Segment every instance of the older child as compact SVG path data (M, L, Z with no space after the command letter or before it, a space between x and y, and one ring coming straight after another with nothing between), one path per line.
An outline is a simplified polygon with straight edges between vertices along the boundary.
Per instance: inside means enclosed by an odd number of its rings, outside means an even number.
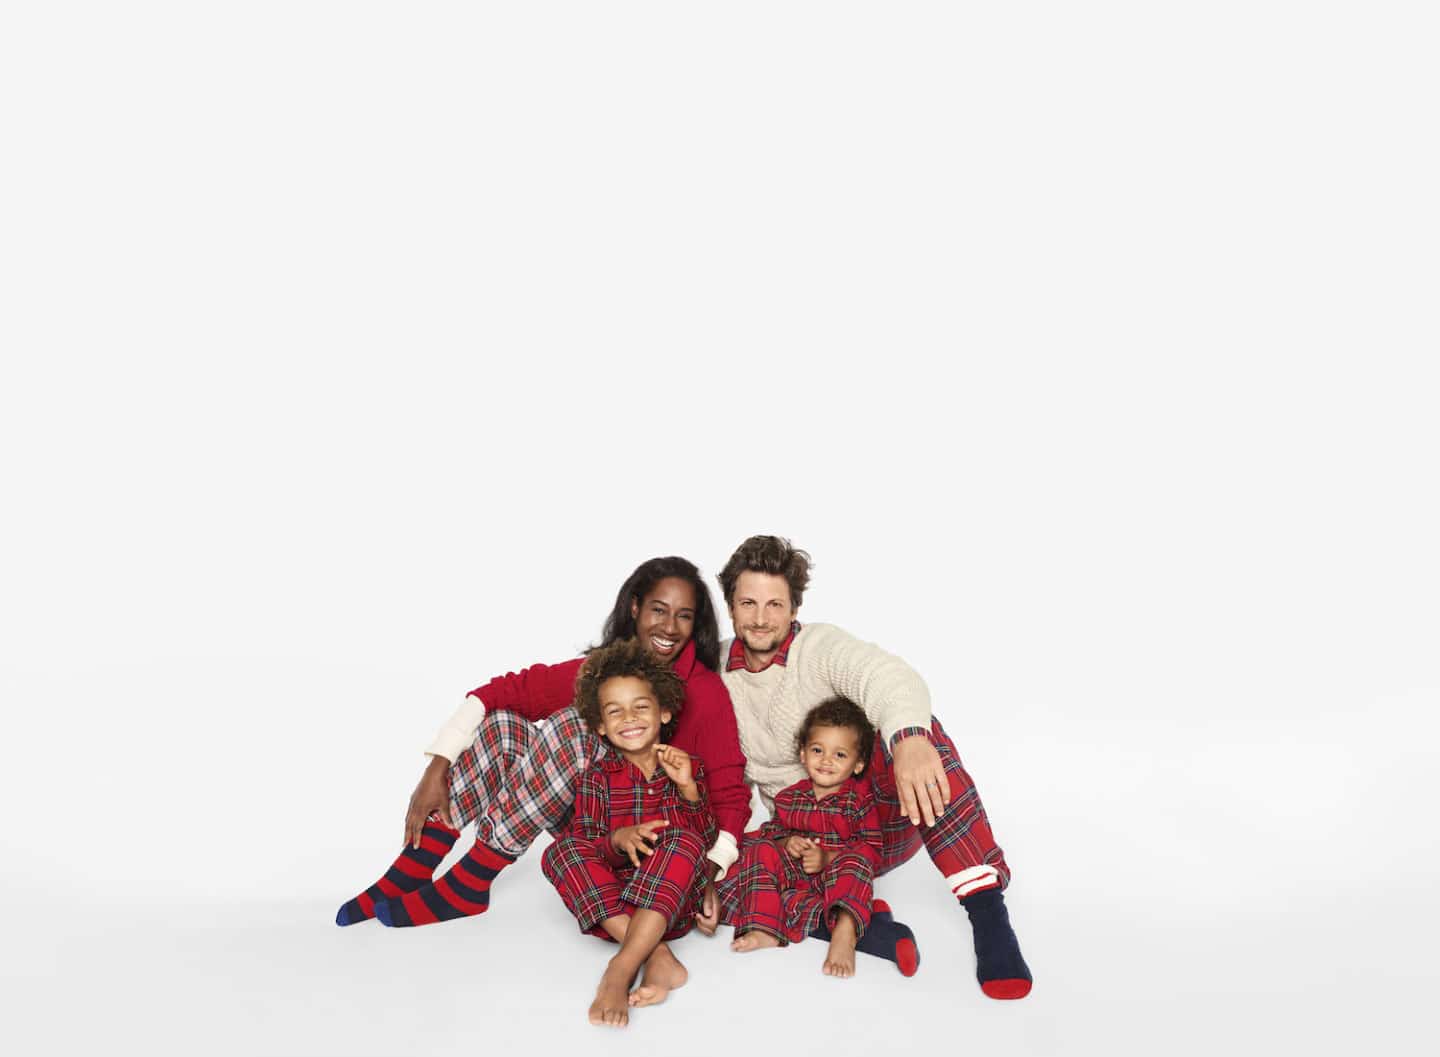
M809 778L777 793L774 813L742 850L738 878L741 900L732 950L743 952L797 942L812 934L829 932L830 945L821 971L844 979L854 975L856 947L872 921L873 877L881 858L882 834L870 786L859 778L872 753L875 731L862 710L850 700L837 697L821 703L805 716L795 745ZM889 920L888 907L883 910L887 930L903 930L881 956L892 957L906 975L912 975L919 960L910 930Z
M576 683L576 706L589 726L609 743L600 759L581 775L571 829L546 850L541 866L583 931L622 944L606 968L589 1011L590 1023L625 1026L629 1007L655 1004L686 980L687 972L663 941L689 932L705 878L699 867L718 830L707 799L701 760L661 740L671 732L685 694L680 678L632 639L590 652ZM644 977L632 995L631 987L643 965Z

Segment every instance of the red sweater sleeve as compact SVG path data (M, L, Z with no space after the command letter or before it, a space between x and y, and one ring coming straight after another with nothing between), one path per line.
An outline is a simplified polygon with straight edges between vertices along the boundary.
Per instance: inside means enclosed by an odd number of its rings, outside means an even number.
M739 842L744 833L750 817L751 792L744 779L746 760L741 750L733 706L728 692L719 676L697 662L686 685L686 694L681 716L671 741L678 747L701 758L705 763L710 802L719 828L728 832Z
M485 705L487 709L516 712L532 722L538 722L573 704L576 678L585 660L581 657L554 665L537 664L496 678L472 691Z

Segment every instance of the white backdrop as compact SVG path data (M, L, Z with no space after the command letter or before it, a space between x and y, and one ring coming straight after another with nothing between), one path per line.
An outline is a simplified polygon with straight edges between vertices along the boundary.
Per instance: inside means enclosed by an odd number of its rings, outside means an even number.
M1420 4L1251 4L723 5L46 4L0 14L3 318L0 687L8 704L3 756L6 1031L30 1052L467 1053L498 1045L781 1049L832 1054L889 1045L1041 1053L1414 1047L1419 1002L1437 983L1435 791L1440 509L1436 486L1434 26ZM680 945L693 984L617 1037L582 1023L605 948L577 936L531 856L501 878L494 914L438 929L333 928L332 912L385 866L430 735L467 689L503 670L569 656L594 639L620 580L645 557L680 552L711 574L753 532L788 535L817 559L801 618L839 623L918 667L977 780L1016 875L1008 901L1038 983L1025 1003L992 1004L974 986L967 928L925 861L908 864L880 889L919 930L926 963L910 982L872 962L849 984L819 977L820 945L739 959L697 938Z

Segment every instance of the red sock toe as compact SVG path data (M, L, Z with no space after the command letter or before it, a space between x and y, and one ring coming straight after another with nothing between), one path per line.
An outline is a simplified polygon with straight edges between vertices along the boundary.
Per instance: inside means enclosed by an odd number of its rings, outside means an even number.
M896 946L896 964L903 976L911 977L918 971L919 963L919 952L913 940L903 938Z
M1021 979L1000 979L982 982L981 987L984 993L993 999L1005 1000L1020 999L1031 993L1032 981Z

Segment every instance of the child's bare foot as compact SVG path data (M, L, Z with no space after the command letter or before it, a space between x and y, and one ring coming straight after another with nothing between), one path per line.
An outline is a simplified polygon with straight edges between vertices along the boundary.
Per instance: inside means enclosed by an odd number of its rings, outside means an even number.
M761 949L778 947L780 943L778 938L762 931L754 930L746 933L732 941L731 949L735 952L746 952Z
M628 1024L628 1001L630 985L635 975L624 967L617 967L613 959L600 980L595 999L589 1009L589 1023L596 1025L623 1027Z
M836 917L826 958L822 968L823 974L843 978L853 977L855 970L855 953L857 941L856 921L848 912L842 911Z
M640 984L629 996L629 1005L637 1008L662 1003L668 996L669 992L684 985L688 978L688 970L679 962L667 944L661 943L645 963Z

